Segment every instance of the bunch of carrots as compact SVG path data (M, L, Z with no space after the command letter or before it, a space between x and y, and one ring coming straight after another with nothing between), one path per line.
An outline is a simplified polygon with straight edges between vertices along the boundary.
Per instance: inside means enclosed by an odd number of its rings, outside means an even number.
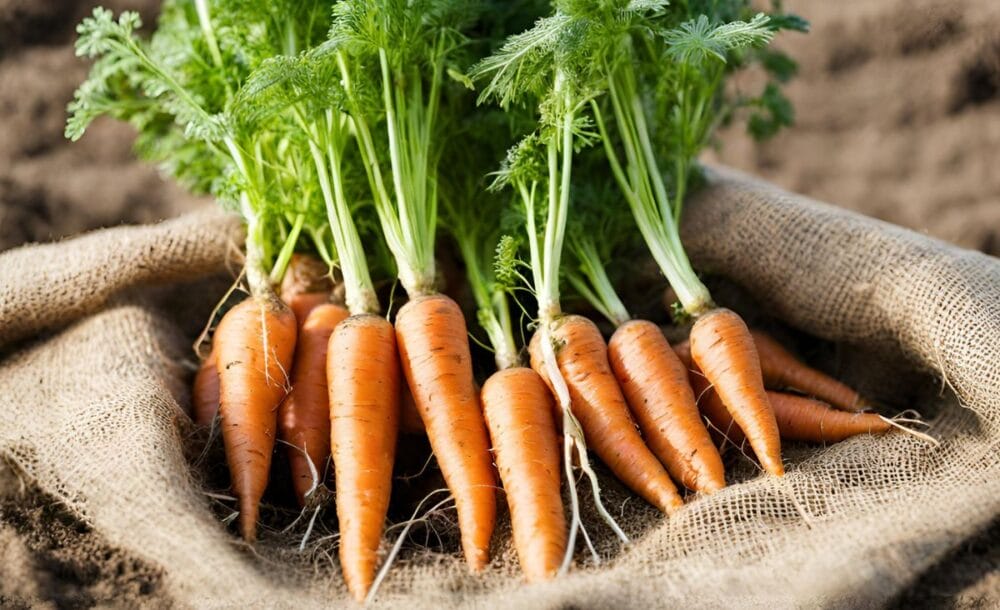
M777 30L808 27L794 15L753 13L744 0L697 1L633 0L478 2L459 0L167 0L152 38L140 38L138 15L97 10L79 26L78 54L97 59L71 105L67 135L75 140L101 114L129 121L138 129L137 150L196 191L209 193L246 221L244 299L221 314L193 384L194 420L221 430L243 539L253 543L279 440L300 507L336 505L342 571L349 590L359 601L372 594L390 498L399 431L425 433L456 507L462 551L473 572L487 568L501 484L509 507L515 548L528 581L549 579L570 568L581 524L575 468L587 475L599 514L624 542L627 536L603 507L590 449L625 486L668 515L684 507L678 487L709 495L727 486L721 452L730 445L752 453L769 476L783 476L781 440L833 443L857 434L882 433L900 424L864 410L869 405L849 387L802 363L772 338L747 326L737 313L716 304L688 260L678 230L683 204L701 176L696 159L721 121L748 117L753 133L767 135L790 120L779 85L794 72L794 61L766 46ZM676 295L675 320L692 323L688 340L672 347L656 323L632 318L617 291L633 265L619 261L651 256ZM475 378L466 312L443 288L437 257L442 235L457 251L496 370L480 386ZM758 62L773 79L764 93L748 97L723 86L732 70ZM604 316L616 330L607 339L593 320L563 308L560 288L567 282L572 302ZM396 278L406 303L388 316L377 289Z

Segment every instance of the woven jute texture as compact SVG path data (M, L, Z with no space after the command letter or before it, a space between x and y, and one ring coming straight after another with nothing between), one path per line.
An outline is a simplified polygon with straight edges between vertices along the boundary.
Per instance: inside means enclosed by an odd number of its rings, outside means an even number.
M885 602L920 572L1000 514L1000 261L794 195L727 170L717 169L686 212L683 235L698 269L725 277L753 297L761 309L806 333L937 380L912 405L931 420L938 447L901 433L857 438L826 448L789 447L784 453L789 473L782 479L757 474L748 461L731 473L736 483L711 497L695 497L676 515L666 520L608 480L607 502L634 542L623 549L592 514L585 515L589 533L606 560L595 566L582 552L576 570L552 583L528 587L520 583L505 527L498 531L493 564L484 576L469 576L455 554L405 550L379 592L379 606L415 608L480 607L531 608L588 607L872 606ZM155 596L143 597L143 589L125 589L108 601L126 605L144 602L191 607L237 606L326 607L347 604L331 540L305 553L294 553L295 540L272 529L253 550L241 545L211 509L191 456L191 427L186 415L194 326L184 312L200 310L204 317L222 292L206 292L194 280L226 270L239 237L238 222L220 213L201 213L153 226L112 229L51 245L27 247L0 255L0 453L33 493L58 502L80 525L79 534L100 542L63 549L68 560L107 575L103 561L132 557L155 582ZM38 535L23 525L0 528L0 541L8 541L0 570L1 594L28 602L43 594L45 582L24 560ZM896 387L874 360L853 369L865 387Z

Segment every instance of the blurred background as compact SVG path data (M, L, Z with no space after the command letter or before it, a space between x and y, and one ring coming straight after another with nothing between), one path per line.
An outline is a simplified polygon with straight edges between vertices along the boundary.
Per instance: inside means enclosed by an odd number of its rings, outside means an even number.
M1000 0L785 0L784 7L807 18L814 26L810 34L783 33L776 43L800 62L799 74L786 90L796 109L796 124L765 144L756 144L738 127L722 130L718 148L706 154L706 159L733 165L797 192L997 256L1000 252ZM207 204L159 177L156 169L133 159L130 128L102 118L73 146L63 138L66 105L88 66L73 55L74 26L99 3L117 12L126 9L139 10L146 24L154 23L159 0L0 0L0 251L31 241L48 241L101 226L155 221ZM896 606L989 607L1000 603L1000 529L997 525L928 573L898 601ZM754 88L753 74L735 86Z

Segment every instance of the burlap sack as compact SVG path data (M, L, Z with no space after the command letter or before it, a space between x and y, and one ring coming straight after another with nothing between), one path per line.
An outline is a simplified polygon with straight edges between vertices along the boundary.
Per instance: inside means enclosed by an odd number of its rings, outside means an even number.
M385 607L666 607L872 605L884 602L926 567L1000 514L1000 261L788 193L721 169L686 212L685 239L699 269L724 275L747 290L766 311L815 336L848 344L843 351L872 353L936 375L944 390L926 392L915 405L934 420L930 432L942 441L937 448L905 434L858 438L824 449L789 447L786 477L756 476L744 462L735 475L746 480L709 498L696 498L669 520L609 484L608 502L635 541L622 551L598 521L588 514L589 530L599 549L612 559L596 567L585 559L567 578L531 588L518 583L514 556L504 536L498 534L494 564L485 576L469 576L455 556L407 551L385 581L378 598ZM313 607L347 603L331 543L306 555L280 549L293 543L272 532L251 552L226 531L191 472L186 409L192 329L177 326L186 299L211 304L219 297L176 282L223 269L239 230L230 217L204 213L149 227L114 229L53 245L34 246L0 255L0 341L8 352L0 367L0 451L32 488L62 503L109 552L89 557L94 545L67 552L105 575L101 563L125 554L148 568L155 596L131 590L110 601L199 606ZM6 561L0 568L5 594L29 599L45 595L26 568ZM871 368L854 368L868 374L868 387L894 387ZM30 537L24 529L0 529L0 538Z

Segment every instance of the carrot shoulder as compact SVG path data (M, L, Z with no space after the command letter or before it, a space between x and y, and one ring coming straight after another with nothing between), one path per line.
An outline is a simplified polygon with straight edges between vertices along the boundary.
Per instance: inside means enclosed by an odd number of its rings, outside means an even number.
M690 489L705 492L717 491L725 486L725 475L722 460L700 416L695 398L688 380L688 371L670 347L659 327L649 321L633 320L624 323L616 331L608 343L608 352L610 363L630 407L649 446L675 479Z
M340 527L340 560L347 586L356 599L363 600L373 582L379 545L389 504L399 418L400 376L395 334L391 324L382 317L370 313L350 316L338 324L331 335L326 370L329 381L329 410L332 454L335 472L337 510Z
M300 323L292 373L292 388L278 410L279 437L286 443L293 488L300 506L305 506L307 493L312 489L324 472L324 465L330 453L330 422L326 367L329 339L335 327L348 316L347 309L331 303L324 303L312 309Z
M498 371L488 379L482 389L482 403L497 465L509 505L514 543L522 569L528 581L533 582L550 579L557 573L566 551L567 529L561 494L560 447L553 417L552 397L545 384L535 371L521 366Z
M239 500L241 534L248 542L256 538L256 523L260 500L266 488L275 438L278 405L285 395L288 385L287 373L291 367L296 340L296 326L294 314L276 298L250 297L228 311L221 321L214 337L220 385L220 411L223 439L234 491Z
M560 319L552 332L554 339L558 342L557 363L569 389L572 412L579 421L588 444L625 485L664 512L671 513L683 504L675 486L663 466L645 444L630 415L624 398L609 364L606 344L595 324L586 317L571 315ZM531 366L544 377L544 365L541 355L540 334L536 333L530 344Z
M704 374L744 433L764 469L769 473L779 476L785 474L781 458L780 438L776 420L765 392L758 355L749 331L742 319L731 310L719 308L700 316L692 328L689 340L692 360Z
M496 482L489 447L488 434L473 379L471 358L465 321L459 306L449 296L437 295L416 297L398 311L395 328L403 372L425 426L430 443L448 487L455 498L464 554L472 571L481 571L488 562L488 553L496 516Z

